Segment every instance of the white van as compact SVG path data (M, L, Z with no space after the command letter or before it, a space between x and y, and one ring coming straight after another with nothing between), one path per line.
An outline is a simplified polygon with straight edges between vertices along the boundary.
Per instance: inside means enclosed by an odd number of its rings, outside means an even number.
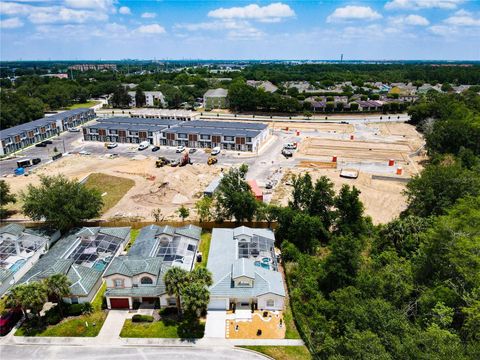
M287 143L284 145L284 149L291 150L296 150L297 146L296 143Z
M214 147L212 150L211 155L216 155L220 154L220 147Z
M139 151L144 150L148 148L150 144L148 141L144 141L140 143L138 149Z

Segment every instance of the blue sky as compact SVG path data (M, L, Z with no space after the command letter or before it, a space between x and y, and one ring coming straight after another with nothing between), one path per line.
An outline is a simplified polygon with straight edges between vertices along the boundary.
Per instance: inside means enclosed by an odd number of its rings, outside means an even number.
M338 59L343 52L345 59L399 60L404 59L480 60L480 0L349 0L244 1L158 0L2 0L0 4L0 60L102 59Z

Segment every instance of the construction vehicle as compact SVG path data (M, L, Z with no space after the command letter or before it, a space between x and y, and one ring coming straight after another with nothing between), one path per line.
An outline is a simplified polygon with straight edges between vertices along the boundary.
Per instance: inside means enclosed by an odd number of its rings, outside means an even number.
M207 161L207 164L210 165L216 164L218 162L218 158L214 156L210 156Z
M164 157L158 157L158 160L156 160L156 164L155 164L157 168L160 168L169 164L170 162L171 161Z
M179 166L184 166L188 164L192 164L192 162L189 156L189 153L187 152L185 152L182 157L179 161Z

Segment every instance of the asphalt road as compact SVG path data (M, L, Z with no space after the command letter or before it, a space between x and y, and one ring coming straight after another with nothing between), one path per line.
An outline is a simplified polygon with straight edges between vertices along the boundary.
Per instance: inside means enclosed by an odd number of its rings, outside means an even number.
M185 359L214 360L218 359L227 360L253 360L266 359L263 356L249 352L232 348L222 347L198 348L200 347L177 347L173 348L161 347L132 347L126 346L122 347L104 346L93 347L87 346L69 346L47 345L0 345L0 359L18 360L35 359L61 360L65 359L72 360L95 360L114 359L118 360L125 359L136 359L140 360L153 359L160 360Z

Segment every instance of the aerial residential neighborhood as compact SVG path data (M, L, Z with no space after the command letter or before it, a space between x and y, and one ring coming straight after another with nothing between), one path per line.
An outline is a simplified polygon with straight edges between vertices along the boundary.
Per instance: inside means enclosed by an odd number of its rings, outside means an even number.
M255 1L7 0L0 2L0 359L97 360L111 359L374 360L476 360L480 358L480 25L480 3L472 0Z

